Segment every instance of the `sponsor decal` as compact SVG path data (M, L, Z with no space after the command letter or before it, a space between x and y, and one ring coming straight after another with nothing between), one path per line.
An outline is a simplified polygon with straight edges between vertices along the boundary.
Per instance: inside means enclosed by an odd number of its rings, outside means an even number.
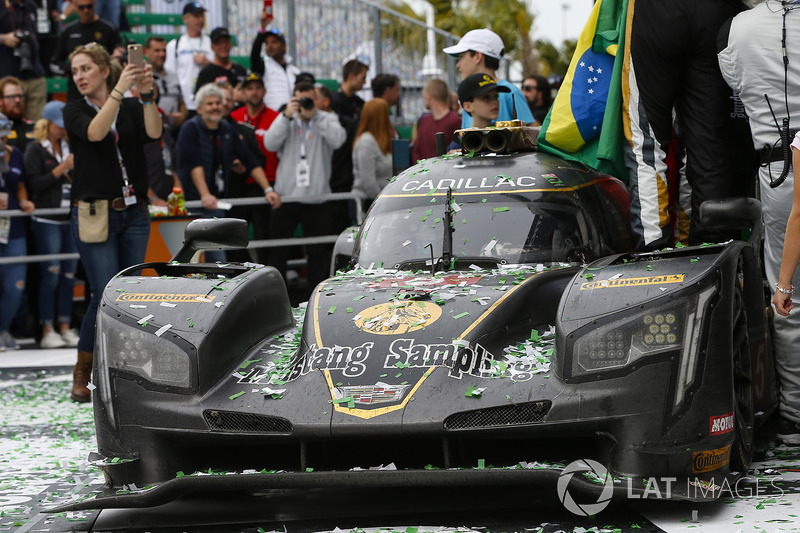
M425 277L418 276L414 277L393 278L385 279L366 284L366 288L394 288L408 286L417 289L422 289L430 287L450 286L473 285L482 280L482 276L475 276L450 275L439 278Z
M371 356L383 358L382 368L386 370L396 370L400 368L420 368L443 367L448 369L448 377L459 379L466 374L480 378L493 378L509 376L516 381L526 381L531 379L534 374L540 372L534 357L508 357L498 362L493 354L480 345L453 344L420 344L411 339L402 338L393 340L388 349L388 353L373 354L374 343L368 341L357 347L338 346L330 347L318 347L313 343L307 352L296 355L290 363L288 373L281 380L292 381L315 370L340 371L346 378L356 378L362 376L366 370L368 360ZM258 365L248 368L247 373L238 372L233 375L241 383L257 383L268 381L274 371Z
M723 448L698 452L693 452L693 473L709 472L720 468L728 464L730 460L731 444Z
M351 398L355 404L368 405L377 405L400 401L403 397L405 393L410 387L409 385L391 385L379 382L374 385L337 387L335 395L338 398Z
M671 274L667 275L633 278L626 278L599 280L581 284L580 290L587 290L607 288L612 288L635 287L646 285L658 285L684 282L684 274Z
M380 335L400 335L422 329L436 321L442 314L441 307L433 303L417 301L413 302L409 301L379 304L366 309L359 314L354 321L356 327L368 333Z
M473 190L478 191L489 191L495 189L509 190L524 187L534 187L536 179L532 176L521 176L517 177L497 176L492 177L476 178L458 178L450 179L446 178L437 180L410 180L403 182L402 191L406 192L429 191L446 191L449 187L455 191L469 191Z
M203 294L185 294L163 293L122 293L117 296L116 301L139 302L159 302L163 301L172 302L203 302L207 303L214 300L215 296Z
M711 436L724 434L734 431L734 412L719 416L714 416L710 418L710 430L709 432Z

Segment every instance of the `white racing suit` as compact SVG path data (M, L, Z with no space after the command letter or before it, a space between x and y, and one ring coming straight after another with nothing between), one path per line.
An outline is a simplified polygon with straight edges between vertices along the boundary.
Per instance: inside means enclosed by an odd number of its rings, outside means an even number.
M780 149L779 132L764 95L768 96L779 125L787 115L784 87L784 69L782 47L782 29L784 10L781 1L769 0L741 13L732 20L729 31L724 25L720 32L720 51L718 57L721 72L727 83L739 94L749 119L755 148L759 151L766 145ZM792 205L793 179L791 170L784 184L776 188L770 188L770 172L774 180L783 170L783 161L776 161L760 168L759 177L765 234L764 256L766 273L771 289L774 293L781 262L787 221ZM800 423L800 314L796 311L786 318L775 314L775 355L780 386L780 412L784 417ZM790 127L797 128L800 121L800 9L786 13L786 25L788 62L788 111L792 121ZM792 284L800 288L800 269L796 269ZM788 3L789 7L799 8L800 4Z

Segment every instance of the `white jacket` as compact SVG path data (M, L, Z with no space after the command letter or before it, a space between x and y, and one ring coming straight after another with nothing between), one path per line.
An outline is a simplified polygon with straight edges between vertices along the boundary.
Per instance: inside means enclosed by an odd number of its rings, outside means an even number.
M166 51L165 69L175 73L180 81L181 95L188 110L196 110L196 105L194 101L195 86L197 77L202 67L194 63L193 55L197 53L204 53L210 62L215 58L211 48L210 37L206 35L196 38L191 38L184 34L177 39L172 40L167 44Z
M276 111L290 100L294 90L295 80L296 76L301 72L299 68L292 64L292 58L286 54L284 57L285 64L285 68L269 56L264 57L265 70L263 78L266 90L264 102L267 107Z

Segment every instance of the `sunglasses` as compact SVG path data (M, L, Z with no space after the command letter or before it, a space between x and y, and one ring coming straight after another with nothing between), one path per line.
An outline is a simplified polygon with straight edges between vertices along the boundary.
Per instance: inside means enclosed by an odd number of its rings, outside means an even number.
M523 85L522 88L523 91L529 91L538 90L538 87L536 86L527 85Z
M92 2L91 4L77 5L76 6L77 9L82 10L89 10L94 8L94 4Z

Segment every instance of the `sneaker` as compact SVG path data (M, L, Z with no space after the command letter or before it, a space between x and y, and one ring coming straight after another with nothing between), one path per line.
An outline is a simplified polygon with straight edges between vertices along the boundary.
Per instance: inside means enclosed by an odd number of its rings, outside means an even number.
M0 338L2 341L6 350L19 350L20 348L15 340L8 331L0 332Z
M60 335L51 329L48 333L43 336L40 342L40 347L44 349L50 349L61 348L66 345L65 339Z
M77 330L73 328L67 330L60 335L65 342L65 346L70 347L77 347L79 340L79 334Z
M800 423L792 421L780 415L778 422L777 435L776 434L777 439L788 445L800 445Z

